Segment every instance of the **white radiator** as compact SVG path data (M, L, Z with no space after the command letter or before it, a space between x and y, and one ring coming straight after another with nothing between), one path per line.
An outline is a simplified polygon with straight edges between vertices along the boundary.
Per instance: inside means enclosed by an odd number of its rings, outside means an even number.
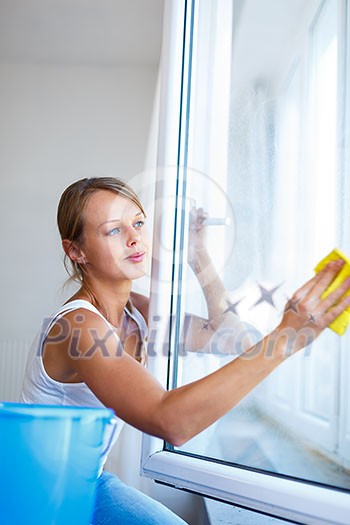
M18 401L22 386L28 352L32 343L32 338L21 339L6 339L0 340L0 401Z

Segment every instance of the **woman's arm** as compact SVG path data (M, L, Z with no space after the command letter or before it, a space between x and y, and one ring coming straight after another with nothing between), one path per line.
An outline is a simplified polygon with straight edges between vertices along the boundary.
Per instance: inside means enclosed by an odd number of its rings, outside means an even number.
M67 342L67 350L71 364L103 404L114 409L117 415L130 424L147 433L161 437L174 445L179 446L203 430L227 412L289 356L302 348L318 336L350 303L349 297L343 298L344 293L350 288L349 282L344 282L338 289L322 301L321 295L332 281L339 270L340 264L331 263L301 288L293 297L298 311L287 309L280 324L273 332L233 361L209 375L199 380L167 392L150 373L123 351L116 335L97 314L84 310L84 328L77 324L73 313L68 314L71 328L71 334L80 329L79 341L73 356L70 348L72 337Z

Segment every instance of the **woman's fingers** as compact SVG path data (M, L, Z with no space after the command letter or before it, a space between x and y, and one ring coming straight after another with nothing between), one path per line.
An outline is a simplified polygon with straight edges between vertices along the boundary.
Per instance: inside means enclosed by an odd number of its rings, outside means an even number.
M319 298L332 282L339 271L344 264L344 260L340 259L339 260L330 262L327 266L308 281L294 294L294 298L296 301L307 300L315 301Z
M321 323L323 327L326 327L334 321L350 304L350 296L346 296L338 302L338 303L325 313L324 313L320 319L320 323ZM316 323L317 321L317 316L316 318Z
M338 301L347 290L347 283L344 284L334 292L327 297L327 299L322 299L322 295L333 281L343 265L341 258L339 261L333 261L295 292L292 298L287 305L285 312L289 320L295 328L299 325L301 326L308 322L315 323L316 317L324 313ZM295 314L291 316L287 314Z
M310 338L314 339L346 309L350 304L350 295L345 296L350 289L350 278L347 279L326 297L322 299L324 293L335 278L344 263L340 260L329 263L324 269L311 279L297 291L287 305L281 322L277 331L287 329L289 334L294 333L295 337L293 345L293 352L299 350L305 346L305 342L299 340L298 335L307 329L308 340L310 343Z
M345 279L336 289L323 299L321 297L325 291L334 279L342 265L341 263L330 263L319 275L319 279L312 279L297 292L308 290L306 294L301 298L293 302L296 307L294 311L299 315L301 323L303 318L305 322L321 330L326 327L350 305L350 296L345 295L350 289L350 278Z
M333 261L325 267L324 271L320 272L320 279L316 282L314 286L309 292L307 296L306 300L316 301L322 296L325 291L333 281L336 276L344 264L344 260L340 259L336 261Z
M343 307L344 310L350 303L350 296L342 297L350 290L350 278L346 278L340 286L320 302L318 307L314 311L313 315L317 317L321 315L321 316L326 314L327 320L331 312L336 318L342 310L337 314L339 308Z

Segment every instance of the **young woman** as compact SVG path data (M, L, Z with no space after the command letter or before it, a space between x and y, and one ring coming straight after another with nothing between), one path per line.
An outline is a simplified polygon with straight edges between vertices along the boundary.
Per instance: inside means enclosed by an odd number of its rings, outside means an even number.
M280 325L259 343L245 350L238 358L202 379L167 392L145 368L145 344L148 303L146 298L131 291L132 282L146 273L149 245L145 225L145 213L134 191L123 181L113 178L82 179L69 186L62 194L58 209L58 224L66 259L72 266L71 276L80 283L80 288L45 324L36 347L29 358L21 401L32 403L112 407L116 413L115 426L106 434L106 447L101 461L102 465L117 437L123 420L145 432L162 438L178 447L203 430L227 412L292 353L296 352L320 334L350 303L350 297L343 298L350 286L348 280L324 300L320 297L342 267L341 261L331 263L296 292L285 311ZM100 469L93 524L174 524L183 522L166 508L142 494L122 484L117 477ZM203 346L225 315L224 303L225 290L211 263L202 241L201 217L192 232L191 264L202 286L207 301L210 330L202 330L193 349ZM193 325L197 334L201 332L194 319ZM241 323L237 318L231 322Z

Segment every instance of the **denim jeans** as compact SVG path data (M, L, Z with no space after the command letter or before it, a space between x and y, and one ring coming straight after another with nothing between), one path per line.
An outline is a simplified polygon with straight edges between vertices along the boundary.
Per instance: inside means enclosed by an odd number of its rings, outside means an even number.
M118 477L104 470L98 481L94 513L92 523L92 525L176 525L186 525L184 521L163 505L137 490L126 485L118 479Z

